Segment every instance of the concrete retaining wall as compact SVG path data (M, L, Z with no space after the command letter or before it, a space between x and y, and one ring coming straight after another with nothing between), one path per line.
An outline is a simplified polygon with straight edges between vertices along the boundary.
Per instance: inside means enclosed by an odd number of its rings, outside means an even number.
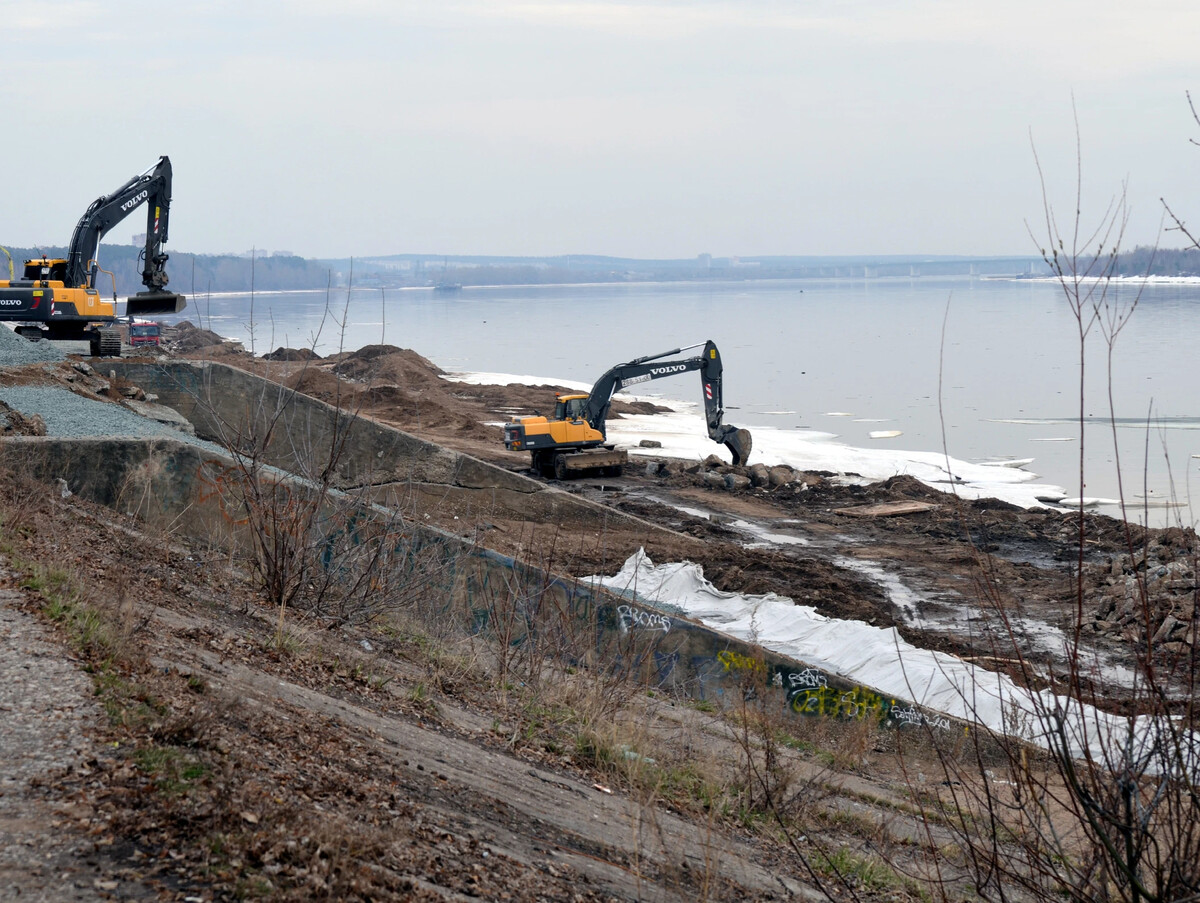
M158 402L179 412L193 424L199 437L227 446L263 447L263 461L288 472L315 478L314 469L336 460L332 486L343 489L369 485L405 484L406 494L448 500L465 511L474 510L489 516L540 523L553 522L568 514L584 523L592 521L597 532L619 520L649 533L666 532L662 528L464 454L458 453L362 416L357 416L237 368L211 362L177 361L150 363L116 359L99 366L159 397Z
M739 705L749 694L770 705L774 698L783 712L962 730L945 718L730 637L686 619L471 544L460 537L398 519L396 512L334 495L317 522L310 540L316 544L386 541L396 568L419 580L439 619L464 631L493 634L507 648L530 649L636 679L674 693L725 705ZM232 460L190 444L172 440L93 439L78 440L22 437L0 441L4 462L54 486L60 478L77 495L139 518L148 529L222 547L250 548L243 510L240 506L240 471ZM313 491L310 484L279 478L297 499Z

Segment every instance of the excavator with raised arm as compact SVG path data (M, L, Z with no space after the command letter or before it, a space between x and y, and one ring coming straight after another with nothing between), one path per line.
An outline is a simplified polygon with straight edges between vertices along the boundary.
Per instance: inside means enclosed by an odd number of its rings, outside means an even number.
M165 290L169 280L165 267L168 256L162 248L167 240L171 193L172 170L169 158L163 155L155 165L125 182L117 190L94 201L79 220L72 235L66 258L35 258L24 262L23 279L0 279L0 321L16 322L16 332L33 340L89 340L92 356L119 356L122 344L117 324L115 284L111 302L102 298L95 284L99 266L96 256L101 238L139 207L147 204L147 226L145 248L140 254L142 280L147 290L127 298L126 316L130 318L181 312L186 305L186 297Z
M588 394L558 394L553 418L535 415L504 424L504 442L509 450L530 451L534 471L563 480L582 472L599 470L608 475L619 475L628 458L627 452L607 442L605 423L614 393L631 385L695 370L700 371L709 438L729 448L735 465L745 465L752 449L752 438L749 431L723 423L722 364L717 346L710 341L643 357L612 367L597 380ZM675 360L661 360L700 347L704 349L698 356Z

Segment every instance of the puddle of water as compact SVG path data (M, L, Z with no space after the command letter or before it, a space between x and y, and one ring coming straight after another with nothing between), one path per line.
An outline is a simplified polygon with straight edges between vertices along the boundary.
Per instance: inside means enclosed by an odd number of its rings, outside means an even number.
M840 567L861 574L877 584L883 589L887 599L905 614L906 619L913 622L920 617L918 607L920 603L924 602L925 598L904 584L899 577L886 571L882 566L857 559L843 556L833 558L834 563Z
M746 544L748 548L767 548L780 545L797 546L810 545L810 540L800 536L776 532L760 524L742 519L730 519L726 516L712 511L678 504L654 497L650 497L655 501L693 517L710 520L724 525L753 537L753 541ZM776 521L776 525L801 523L795 519Z

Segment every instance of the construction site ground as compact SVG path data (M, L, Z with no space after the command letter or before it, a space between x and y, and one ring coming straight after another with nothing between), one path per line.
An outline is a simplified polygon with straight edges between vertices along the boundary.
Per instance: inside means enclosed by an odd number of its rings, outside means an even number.
M922 832L912 808L914 774L936 774L935 760L920 744L859 724L791 717L775 734L788 769L785 822L756 802L747 772L764 742L727 713L587 674L555 671L555 681L496 682L493 651L447 640L429 623L337 628L264 605L245 566L182 541L146 534L133 522L23 477L11 458L0 483L0 550L5 562L0 607L0 770L0 900L165 899L557 900L894 899L920 896L902 870L923 856L909 841ZM1080 602L1091 639L1126 661L1136 649L1114 605L1130 572L1192 560L1191 531L1130 531L1111 519L956 499L906 478L860 487L826 474L801 474L777 487L716 488L701 462L643 461L616 479L580 479L560 486L666 528L661 530L476 518L441 505L411 515L563 574L613 573L640 546L656 561L695 560L718 587L739 592L776 592L831 616L896 626L909 640L1002 668L1008 658L982 628L989 611L1008 610L1049 626L1068 626ZM478 387L445 381L436 367L414 352L375 346L322 361L291 351L256 360L199 330L185 330L172 354L221 360L297 386L309 394L516 471L528 468L527 457L504 451L496 422L552 404L553 387ZM1161 582L1158 619L1186 622L1189 573L1177 566ZM5 370L0 381L73 385L86 381L67 362ZM892 576L919 599L920 620L901 609ZM886 869L848 869L886 853ZM1081 525L1085 534L1082 584L1077 584ZM804 542L764 542L763 531ZM10 415L15 432L37 430Z

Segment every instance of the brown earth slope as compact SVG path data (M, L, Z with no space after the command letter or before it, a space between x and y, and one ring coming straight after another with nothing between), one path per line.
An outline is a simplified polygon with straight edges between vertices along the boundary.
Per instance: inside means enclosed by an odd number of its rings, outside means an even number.
M147 535L112 513L23 480L11 460L0 481L0 550L7 563L0 603L0 674L21 673L0 696L7 727L19 711L22 729L5 731L0 806L0 900L113 899L609 900L814 899L822 882L831 898L917 899L917 887L877 860L916 863L922 827L911 819L912 772L937 768L918 748L896 757L896 736L816 719L773 724L751 737L747 725L706 709L546 662L555 679L496 680L495 648L441 634L428 621L395 619L356 631L266 606L242 564L203 547ZM1190 643L1195 608L1194 537L1190 531L1129 531L1109 519L954 499L902 477L874 486L844 486L822 474L786 474L729 490L717 476L753 477L751 471L658 460L617 480L580 480L562 486L672 529L647 545L656 560L691 558L723 589L779 592L830 615L896 625L914 640L1006 667L979 629L988 612L1011 611L1062 626L1079 604L1090 636L1129 657L1152 639L1130 621L1127 587L1135 575L1153 573L1156 648ZM324 399L520 471L528 462L503 450L495 420L548 405L554 389L477 387L447 382L434 365L408 350L374 347L331 359L257 360L193 334L189 354L213 357L290 382ZM635 530L599 537L568 521L503 529L478 525L488 544L575 574L614 570L640 543ZM39 366L5 377L20 382L51 381L94 396L99 386L70 367ZM769 751L787 782L766 808L746 770ZM925 619L913 619L879 572L911 588ZM431 510L429 520L463 533L452 511ZM761 530L805 541L762 544Z

